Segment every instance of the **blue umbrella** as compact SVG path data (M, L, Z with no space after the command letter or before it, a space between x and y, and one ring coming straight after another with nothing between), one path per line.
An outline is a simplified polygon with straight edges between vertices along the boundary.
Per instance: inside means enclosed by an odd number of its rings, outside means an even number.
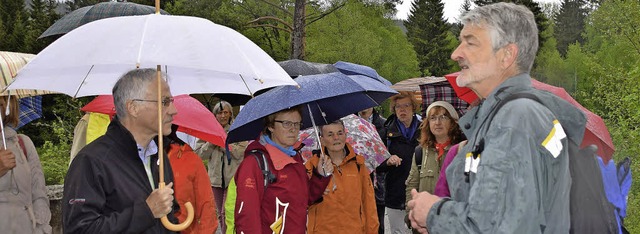
M334 64L335 68L342 73L349 75L363 75L374 79L388 86L393 85L388 80L378 74L375 69L367 66L351 63L347 62L339 61Z
M20 98L19 103L20 112L19 117L19 121L18 125L16 129L20 128L28 123L37 119L42 116L42 96L33 96L27 97Z
M296 81L300 86L280 86L259 95L249 101L238 115L231 126L227 138L227 143L256 139L259 135L264 126L264 117L282 110L300 105L304 105L302 120L303 126L310 127L316 124L321 125L327 124L343 117L361 110L376 106L397 92L377 81L366 77L354 76L347 76L340 72L297 77Z

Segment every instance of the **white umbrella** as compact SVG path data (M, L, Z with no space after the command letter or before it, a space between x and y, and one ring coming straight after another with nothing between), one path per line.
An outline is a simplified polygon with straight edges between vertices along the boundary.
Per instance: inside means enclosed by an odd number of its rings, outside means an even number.
M76 97L106 94L111 94L111 89L119 77L128 71L137 67L144 68L154 68L160 64L170 77L169 84L173 94L210 93L231 93L252 95L259 90L281 85L297 85L284 70L265 52L250 40L234 30L202 18L151 14L142 16L128 16L103 19L86 24L64 35L42 51L19 72L15 80L7 89L39 89L60 92Z
M126 16L103 19L86 24L64 35L42 51L20 71L14 81L6 89L38 89L54 91L67 94L74 97L109 94L117 80L126 72L135 68L158 68L158 89L160 88L160 69L166 71L170 78L168 82L173 95L197 93L232 93L252 95L259 90L281 85L297 85L273 59L255 44L238 32L205 19L194 17L161 15L156 14L140 16ZM187 201L186 205L188 216L184 223L176 225L169 222L165 215L161 218L163 225L172 231L179 231L188 227L193 219L193 208ZM164 188L163 157L159 157L160 171L159 187ZM162 134L161 102L158 101L158 116L159 120L158 135ZM159 152L163 151L162 137L159 137ZM156 1L156 12L158 12L159 1ZM158 100L162 93L158 90Z

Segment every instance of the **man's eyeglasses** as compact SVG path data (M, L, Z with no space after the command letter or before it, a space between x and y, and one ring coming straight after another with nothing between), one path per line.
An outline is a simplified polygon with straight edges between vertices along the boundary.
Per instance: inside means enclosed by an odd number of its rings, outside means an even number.
M173 97L164 97L161 102L164 107L169 107L171 103L175 102ZM132 101L150 102L158 102L157 100L153 100L139 99L132 99Z
M278 120L273 121L276 122L281 123L284 128L286 129L290 129L295 126L297 129L301 129L303 125L302 122L300 122L284 121Z
M450 117L449 117L445 115L434 116L436 115L429 117L429 121L434 122L437 120L443 121L450 120Z
M408 103L407 104L395 105L394 109L398 110L401 109L406 109L413 106L411 105L413 104Z

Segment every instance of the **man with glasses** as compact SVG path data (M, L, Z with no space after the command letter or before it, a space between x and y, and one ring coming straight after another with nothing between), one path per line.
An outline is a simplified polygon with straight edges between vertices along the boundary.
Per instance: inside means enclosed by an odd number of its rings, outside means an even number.
M158 132L158 87L155 69L135 69L123 75L113 88L113 92L116 116L110 124L106 133L83 148L73 161L65 179L63 202L63 224L65 233L173 233L163 227L159 219L165 215L174 223L178 223L173 214L178 208L173 199L173 174L168 160L165 155L164 166L165 181L169 184L162 189L158 188L158 148L156 143ZM161 82L161 108L163 135L170 135L173 116L177 113L168 84L164 78Z
M409 174L411 167L413 153L415 148L418 144L418 138L420 135L419 127L421 122L415 113L418 109L418 102L411 92L402 91L390 98L391 102L390 106L394 113L388 118L380 135L388 150L392 156L378 166L376 172L386 172L385 183L385 202L386 212L388 216L391 233L395 234L400 233L409 233L404 221L406 213L405 210L405 191L406 187L405 182Z

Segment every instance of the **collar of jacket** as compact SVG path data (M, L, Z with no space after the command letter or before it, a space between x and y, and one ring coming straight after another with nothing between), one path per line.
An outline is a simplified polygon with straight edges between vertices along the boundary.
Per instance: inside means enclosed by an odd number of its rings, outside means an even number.
M288 155L287 155L275 147L268 144L265 145L261 144L259 138L254 141L255 142L250 143L245 152L248 152L252 150L257 150L265 152L265 157L270 160L275 170L279 170L283 169L286 165L291 164L297 162L295 157L299 157L299 153L293 157Z
M133 136L130 131L123 126L116 117L111 122L108 127L107 132L110 134L104 134L114 137L113 142L119 146L117 147L124 149L128 151L136 152L134 156L139 159L137 151L137 144ZM163 140L164 147L163 151L167 152L169 148L170 142L168 138L164 137ZM158 142L158 138L157 136L152 139L154 142ZM158 154L153 154L156 156Z
M386 137L391 138L395 138L400 137L404 138L397 125L395 124L397 117L395 114L392 114L387 120L384 125L387 128ZM417 128L412 137L412 139L406 139L409 140L413 140L418 138L420 134L420 130L419 127L417 127ZM416 114L414 114L412 120L412 124L414 120L415 121L418 121L417 126L420 126L421 121L417 118Z

